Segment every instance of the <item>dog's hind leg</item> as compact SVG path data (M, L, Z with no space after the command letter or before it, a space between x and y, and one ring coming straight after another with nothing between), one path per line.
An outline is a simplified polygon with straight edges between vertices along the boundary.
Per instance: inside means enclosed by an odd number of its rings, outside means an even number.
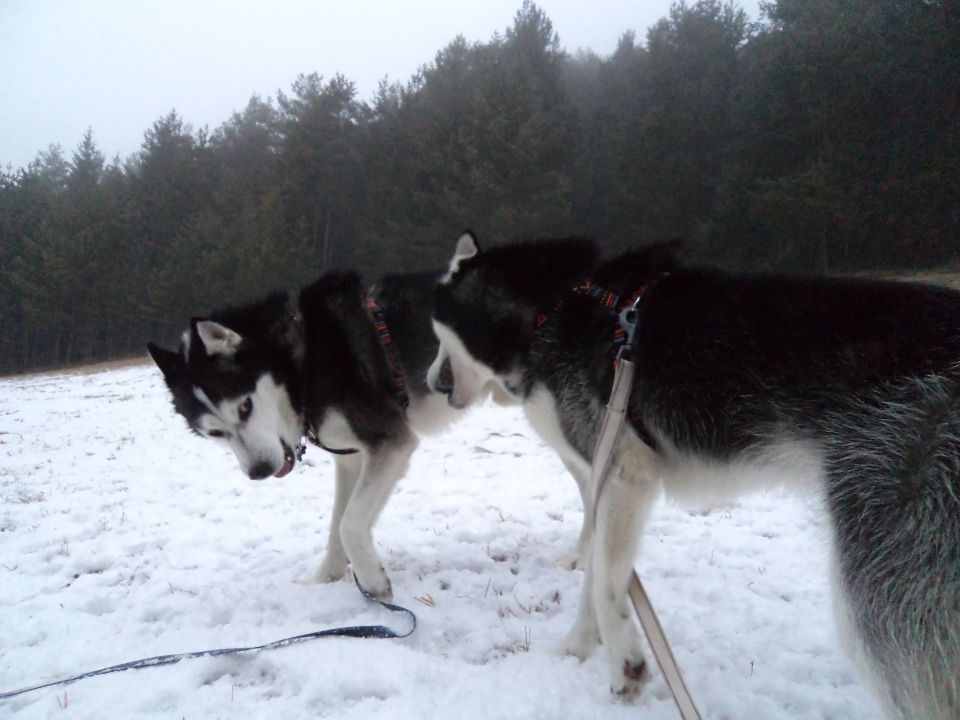
M419 443L418 438L407 428L403 428L400 437L364 452L359 479L343 513L340 534L344 549L359 583L365 592L381 600L389 600L392 596L391 585L373 545L372 527L384 506L395 484L406 472L410 458Z
M592 505L592 491L590 485L590 477L589 466L583 467L574 462L561 458L564 465L576 482L582 500L584 516L583 522L575 550L571 553L565 553L558 560L559 564L568 569L585 568L589 557L591 539L593 534L594 516Z
M593 597L600 634L608 660L612 691L629 700L640 693L650 677L650 671L643 654L640 635L628 605L627 590L642 529L659 491L653 452L634 435L627 433L623 438L598 502L591 564Z
M582 661L590 656L599 643L600 637L596 611L593 599L593 564L590 557L585 557L582 563L585 571L576 620L573 626L566 636L563 643L563 651L567 654L576 657Z
M361 470L361 457L359 453L350 455L334 455L336 472L334 504L332 509L326 554L320 566L311 579L312 582L323 583L336 581L345 575L348 567L348 560L341 538L341 526L343 515L354 489Z

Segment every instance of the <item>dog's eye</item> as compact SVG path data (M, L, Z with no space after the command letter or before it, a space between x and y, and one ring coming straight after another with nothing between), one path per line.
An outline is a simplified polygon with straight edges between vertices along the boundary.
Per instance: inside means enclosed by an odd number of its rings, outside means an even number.
M246 421L249 417L252 412L252 400L248 397L239 407L238 411L239 419L242 421Z
M209 437L217 438L221 438L225 437L225 433L219 430L212 430L207 433Z

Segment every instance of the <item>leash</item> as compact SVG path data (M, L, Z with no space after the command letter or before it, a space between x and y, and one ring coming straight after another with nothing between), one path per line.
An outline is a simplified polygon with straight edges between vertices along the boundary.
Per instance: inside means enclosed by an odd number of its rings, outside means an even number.
M45 688L72 683L87 678L124 671L175 664L185 659L276 649L323 637L343 637L385 639L402 639L408 637L417 629L417 616L410 610L401 606L379 600L366 592L354 576L357 586L366 598L377 603L389 611L408 615L411 621L411 627L406 633L400 633L384 625L365 625L326 629L303 634L256 646L216 649L174 654L163 655L137 660L84 673L70 677L6 692L0 693L0 701L23 694Z
M615 372L611 394L596 443L592 462L593 508L595 515L604 482L609 472L614 449L621 435L631 395L635 365L631 360L639 321L638 308L644 293L650 286L646 285L639 293L631 306L620 313L619 324L626 336L616 356ZM668 641L650 600L635 570L633 569L628 587L628 594L659 666L683 720L702 720L700 715L685 683Z

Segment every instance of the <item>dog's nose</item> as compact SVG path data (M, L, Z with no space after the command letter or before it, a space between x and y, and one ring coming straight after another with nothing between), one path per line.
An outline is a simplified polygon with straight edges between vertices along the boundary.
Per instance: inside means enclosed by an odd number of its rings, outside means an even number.
M453 391L454 385L454 379L451 364L449 358L446 358L441 365L440 370L437 377L435 390L440 393L449 395Z
M272 475L274 471L271 464L265 461L260 461L253 466L249 471L248 474L251 480L261 480Z

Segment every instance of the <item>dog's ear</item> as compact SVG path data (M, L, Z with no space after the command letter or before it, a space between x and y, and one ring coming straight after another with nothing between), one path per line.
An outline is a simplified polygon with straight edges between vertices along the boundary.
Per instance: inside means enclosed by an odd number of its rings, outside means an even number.
M469 229L465 229L458 239L455 251L454 259L465 260L473 257L480 253L480 248L475 233Z
M165 378L172 378L177 374L181 364L181 359L178 353L162 348L151 342L148 342L147 347L149 353L155 363L161 371Z
M242 337L234 331L216 322L208 320L194 319L191 323L196 334L202 343L208 355L233 355L242 342Z
M450 262L448 270L441 282L445 283L449 281L459 270L461 263L478 255L480 251L475 235L471 230L467 229L461 235L458 240L453 257Z

